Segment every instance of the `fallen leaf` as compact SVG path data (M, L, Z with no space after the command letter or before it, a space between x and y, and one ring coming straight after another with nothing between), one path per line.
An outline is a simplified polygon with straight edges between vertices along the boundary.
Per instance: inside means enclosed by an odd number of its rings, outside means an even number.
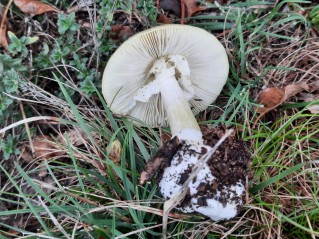
M261 92L259 94L257 98L257 103L264 105L261 107L257 108L257 112L260 113L268 112L271 109L275 108L281 102L284 97L285 93L283 89L274 87L272 88L268 88Z
M293 96L294 96L304 90L308 91L309 89L309 87L307 83L305 82L301 82L299 83L288 85L285 87L285 97L284 101L285 100Z
M166 11L170 11L171 12L175 15L179 17L181 17L182 1L184 2L185 13L185 17L189 17L193 16L197 12L206 10L209 7L201 5L200 4L200 3L195 0L161 0L160 5L160 7ZM211 0L207 0L206 2L212 2Z
M170 24L171 22L171 20L165 15L162 14L158 16L156 20L158 24L159 23L166 24Z
M186 7L187 15L184 17L190 17L197 13L198 12L206 10L209 7L201 5L196 1L198 0L184 0L184 3ZM210 1L205 1L208 2L212 2Z
M309 102L319 101L319 94L307 93L301 93L299 98L298 99L305 102ZM306 109L310 111L310 112L314 114L318 114L319 112L319 103L315 103L317 104L313 104L306 106ZM312 91L310 90L309 90L310 92Z
M110 37L114 40L118 40L122 42L124 41L131 36L135 34L135 32L128 26L118 25L116 25L111 27L111 32Z
M0 20L1 24L0 31L0 45L1 45L5 48L7 48L8 44L6 36L7 23L6 22L6 16L4 16L5 10L0 4Z
M312 114L319 114L319 105L317 104L313 104L315 105L311 105L306 107L308 111L309 110Z
M309 87L307 83L303 82L299 83L293 84L290 84L283 88L278 88L274 87L272 88L268 88L261 92L259 94L256 101L258 103L263 105L263 107L259 107L255 110L262 115L263 115L279 106L289 98L296 95L297 94L304 90L308 91Z
M52 138L48 136L41 136L43 137L38 137L33 140L33 147L34 151L33 156L32 158L31 153L28 152L28 150L23 150L22 157L25 161L30 162L34 159L49 159L53 157L65 155L65 151L58 148L58 147L54 142Z
M62 11L55 7L51 5L43 3L37 0L14 0L15 5L23 12L27 14L29 14L33 16L42 14L46 12L57 12L61 13Z
M315 82L309 84L309 91L311 92L318 91L319 89L319 81L315 81Z
M114 163L119 165L121 160L122 150L122 146L119 140L115 140L107 147L107 151L109 151L109 157Z

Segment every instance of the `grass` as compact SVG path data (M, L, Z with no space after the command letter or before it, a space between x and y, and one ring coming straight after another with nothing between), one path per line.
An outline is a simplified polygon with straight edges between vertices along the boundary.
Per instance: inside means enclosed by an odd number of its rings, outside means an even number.
M12 77L19 77L19 88L14 92L15 85L10 85L5 96L12 100L0 125L2 129L24 118L16 103L21 102L26 110L26 118L38 116L57 116L59 120L29 122L31 137L49 136L44 141L58 153L50 154L25 162L22 153L31 149L24 124L12 128L0 136L4 143L8 134L19 139L17 144L10 147L20 147L21 154L11 153L8 160L0 159L0 238L160 238L162 234L162 209L164 201L158 191L155 181L143 186L138 184L140 174L147 160L154 155L168 131L132 125L132 119L111 114L100 92L100 74L108 58L120 42L109 40L110 25L123 23L114 15L124 9L128 17L133 15L130 9L116 1L111 5L102 0L97 6L99 15L104 12L109 16L105 21L96 20L89 14L88 18L96 24L96 29L87 30L90 34L78 32L83 37L74 42L75 32L69 32L60 37L57 30L49 29L44 41L48 48L38 46L42 51L36 50L33 59L18 52L14 55L3 52L12 58L5 69L21 64L27 66L34 64L34 70L25 73L25 69L16 69ZM310 82L318 80L316 39L318 39L318 29L307 15L314 7L306 1L291 1L282 1L275 6L273 2L240 2L225 6L210 5L218 15L203 14L195 17L188 23L213 31L226 48L230 62L229 78L221 96L207 111L198 117L202 126L211 127L220 124L235 128L238 136L245 140L252 155L251 169L253 173L249 179L249 193L244 211L234 220L216 223L196 215L187 215L176 212L170 215L167 238L315 238L319 236L318 191L319 172L318 151L319 119L317 114L309 112L301 99L295 98L255 122L258 116L255 110L257 103L253 100L263 87L279 87L304 79ZM121 153L115 160L111 156L111 144L119 140ZM151 18L146 23L132 26L138 31L157 24ZM148 0L136 13L156 11ZM31 21L31 29L38 20L44 26L47 20L41 16ZM59 8L67 7L63 1L56 1ZM71 53L75 44L78 58ZM98 36L105 36L97 46ZM45 65L49 55L52 60Z

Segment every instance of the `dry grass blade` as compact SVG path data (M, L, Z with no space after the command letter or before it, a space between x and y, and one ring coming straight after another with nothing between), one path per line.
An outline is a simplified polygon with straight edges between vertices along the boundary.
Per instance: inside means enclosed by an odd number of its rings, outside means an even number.
M45 204L40 196L37 196L38 200L41 204L43 208L44 208L46 212L49 216L51 220L54 224L65 237L65 238L70 239L72 238L69 235L64 229L58 221L56 217L53 214L48 208Z
M19 121L8 126L1 129L0 130L0 134L1 134L7 131L20 125L36 121L48 120L58 122L60 122L60 119L56 117L48 116L36 116L38 117L33 117L22 120Z
M228 129L225 133L221 139L215 144L215 146L211 149L199 159L198 164L194 166L191 173L188 178L182 186L180 190L174 194L171 198L164 203L163 224L163 235L165 239L166 237L168 219L168 215L171 210L180 202L182 201L185 196L187 192L188 185L205 165L207 162L212 156L218 148L234 131L233 129Z

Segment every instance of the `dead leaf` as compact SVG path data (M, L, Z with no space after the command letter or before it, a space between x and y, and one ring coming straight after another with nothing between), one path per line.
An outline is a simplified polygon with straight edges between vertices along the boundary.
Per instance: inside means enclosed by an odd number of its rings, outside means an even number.
M169 11L173 13L175 15L179 17L181 17L181 15L182 1L184 2L185 13L185 17L190 17L197 13L197 12L206 10L209 7L201 5L200 4L200 3L195 0L163 0L160 3L161 8L165 10L165 11ZM206 2L212 2L211 0L207 0Z
M190 17L197 13L198 12L206 10L209 7L201 5L196 1L198 0L184 0L184 3L186 7L187 15L184 17ZM212 2L210 1L205 1L208 2Z
M108 146L107 151L109 151L109 157L114 163L119 165L121 160L122 150L122 146L119 140L115 140Z
M309 110L312 114L319 114L319 105L317 104L313 104L315 105L311 105L306 107L308 111Z
M301 93L299 98L298 99L298 100L306 102L310 102L319 101L319 94L307 93ZM319 114L319 104L317 103L318 104L313 104L306 106L306 109L310 111L313 114ZM310 90L309 90L310 92L312 91Z
M277 106L281 102L284 97L285 93L283 89L274 87L272 88L268 88L261 92L259 94L257 98L257 103L261 104L265 107L261 107L257 108L257 112L260 113L268 112L271 108L272 109Z
M300 83L292 84L290 84L283 88L278 88L274 87L272 88L268 88L261 92L259 94L257 98L257 103L261 104L265 107L259 107L255 110L262 115L263 115L279 106L292 96L294 96L304 90L308 91L309 87L307 83L303 82Z
M57 12L61 13L62 11L55 7L51 5L43 3L37 0L14 0L15 5L23 12L27 14L29 14L33 16L42 14L46 12Z
M288 85L285 87L285 97L284 101L285 100L293 96L294 96L304 90L308 91L309 89L308 84L305 82L301 82L299 83Z
M65 150L61 150L55 143L51 137L47 136L41 136L43 137L38 137L33 140L33 144L34 152L32 157L31 153L27 151L29 150L23 150L22 157L25 161L30 162L34 159L49 159L53 157L65 155Z
M309 92L313 92L319 90L319 81L315 81L315 82L309 84Z
M0 20L1 24L0 31L0 45L1 45L5 48L7 48L8 44L6 34L7 30L7 26L6 17L4 14L5 13L5 9L0 5Z
M171 22L171 20L165 15L162 14L158 16L156 20L158 24L159 23L166 24L170 24Z
M124 41L131 36L135 34L134 30L132 29L128 26L118 25L116 25L111 27L111 33L110 37L114 40L118 40L122 42Z

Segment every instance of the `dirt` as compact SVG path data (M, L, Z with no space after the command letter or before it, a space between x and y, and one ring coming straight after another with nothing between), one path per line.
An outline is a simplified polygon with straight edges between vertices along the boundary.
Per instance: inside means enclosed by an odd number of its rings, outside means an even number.
M218 200L225 208L226 204L232 203L238 205L237 212L238 214L240 211L244 201L245 192L239 195L235 191L234 186L241 184L246 188L246 176L250 177L251 173L249 167L251 160L251 156L244 141L235 137L235 135L230 135L222 144L207 163L212 174L215 178L212 183L201 182L197 188L197 193L192 195L188 192L184 199L177 208L186 211L190 204L192 198L198 198L196 207L207 206L207 199L211 199L213 198ZM204 134L204 143L209 146L213 147L224 134L225 130L223 125L202 133ZM186 181L192 171L192 166L182 173L178 184L181 185ZM179 151L187 150L189 154L189 150L184 148L188 146L182 145ZM206 148L203 148L201 155L206 154ZM196 176L193 180L196 181Z
M170 162L177 151L180 147L180 143L177 137L176 136L164 143L162 147L160 147L156 154L153 158L149 159L145 168L141 175L140 182L142 185L146 182L148 182L153 178L155 174L161 175L161 174L165 168L169 166Z

